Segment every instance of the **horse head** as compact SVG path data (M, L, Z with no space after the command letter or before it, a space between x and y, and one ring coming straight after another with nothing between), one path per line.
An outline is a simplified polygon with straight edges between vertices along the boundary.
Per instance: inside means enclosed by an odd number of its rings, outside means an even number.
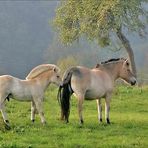
M28 80L34 79L37 78L35 79L39 78L38 79L42 78L46 79L50 82L55 84L59 86L62 84L62 80L60 76L60 71L59 67L55 66L57 65L51 64L44 64L40 65L31 70L31 71L26 78Z
M62 79L60 75L60 69L56 66L54 67L53 67L52 71L51 82L59 86L63 85L62 84Z
M119 77L126 81L126 82L132 84L130 85L135 85L136 84L136 80L135 76L132 72L130 68L130 62L126 59L127 60L123 60L121 68L120 67Z

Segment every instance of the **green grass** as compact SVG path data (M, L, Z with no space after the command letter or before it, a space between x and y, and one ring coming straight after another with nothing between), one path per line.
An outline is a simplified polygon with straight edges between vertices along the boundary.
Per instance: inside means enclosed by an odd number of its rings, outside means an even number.
M148 148L148 87L144 87L142 90L137 87L129 87L119 87L115 89L114 94L112 98L111 105L110 117L111 121L111 125L107 125L104 119L102 124L98 123L96 101L84 101L84 125L82 126L79 125L77 111L77 100L73 97L71 100L71 106L70 123L66 124L58 119L60 115L60 108L58 102L56 98L57 89L51 88L46 92L45 97L44 108L45 116L47 121L47 125L43 126L38 115L36 116L36 120L34 124L30 121L30 102L18 102L14 100L10 100L6 106L9 119L11 126L11 130L7 131L4 127L2 116L0 119L0 148L59 148L57 147L64 148L118 148ZM104 116L104 99L103 102L103 118Z

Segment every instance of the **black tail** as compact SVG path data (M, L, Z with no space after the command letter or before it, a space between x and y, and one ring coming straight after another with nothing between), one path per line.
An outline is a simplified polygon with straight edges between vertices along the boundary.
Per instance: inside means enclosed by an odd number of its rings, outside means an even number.
M73 92L71 88L71 81L72 73L72 69L71 69L67 71L64 77L63 84L63 85L59 87L58 95L59 101L61 105L61 119L65 119L68 124L68 120L70 112L70 98Z

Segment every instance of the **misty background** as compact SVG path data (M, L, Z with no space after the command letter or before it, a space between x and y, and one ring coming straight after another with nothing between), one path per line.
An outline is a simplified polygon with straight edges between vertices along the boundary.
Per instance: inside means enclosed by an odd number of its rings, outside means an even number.
M74 56L79 62L81 66L82 65L90 67L94 67L98 62L106 60L110 58L123 57L127 57L125 50L116 50L112 47L113 48L109 48L101 49L96 42L90 42L84 39L82 39L70 46L66 46L62 45L58 39L58 35L53 25L52 21L55 15L55 11L58 5L59 1L54 1L0 1L0 75L4 74L8 74L24 79L31 69L40 64L47 63L51 63L56 64L60 60L65 58L70 55ZM138 72L138 74L142 74L143 79L148 80L148 73L148 37L142 39L134 34L125 34L128 38L134 51L136 64Z

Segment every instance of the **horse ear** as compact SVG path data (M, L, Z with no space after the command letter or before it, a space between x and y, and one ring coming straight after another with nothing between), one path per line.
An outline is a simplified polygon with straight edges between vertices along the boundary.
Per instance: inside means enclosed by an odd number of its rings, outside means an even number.
M99 68L100 66L100 64L97 64L95 68Z
M127 58L124 63L126 66L129 66L129 62Z
M53 67L53 71L56 72L57 72L57 71L56 67Z

